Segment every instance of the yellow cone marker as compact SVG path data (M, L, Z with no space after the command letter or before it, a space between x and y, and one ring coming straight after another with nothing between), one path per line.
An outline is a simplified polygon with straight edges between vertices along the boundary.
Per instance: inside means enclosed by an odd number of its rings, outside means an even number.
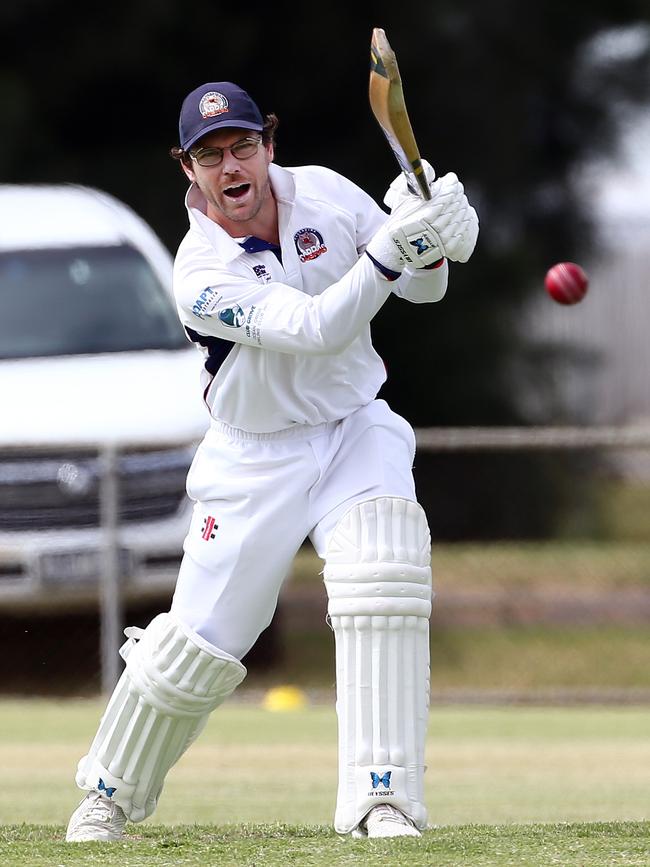
M275 712L283 712L292 711L304 708L308 703L306 695L300 688L290 685L282 685L271 688L267 691L264 697L262 705L264 709Z

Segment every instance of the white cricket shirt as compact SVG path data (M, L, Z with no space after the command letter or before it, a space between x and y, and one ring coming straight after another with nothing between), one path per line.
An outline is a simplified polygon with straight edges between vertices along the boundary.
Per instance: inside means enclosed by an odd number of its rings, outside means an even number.
M332 170L315 166L284 168L270 164L270 183L278 206L280 250L256 238L234 239L206 215L206 201L196 185L191 185L186 198L190 227L179 248L174 265L174 289L180 318L189 336L204 352L203 390L212 418L246 431L261 433L338 420L373 400L386 377L384 365L372 346L369 323L392 292L416 303L441 299L447 287L447 263L435 270L406 273L392 283L384 278L363 251L388 216L362 189Z

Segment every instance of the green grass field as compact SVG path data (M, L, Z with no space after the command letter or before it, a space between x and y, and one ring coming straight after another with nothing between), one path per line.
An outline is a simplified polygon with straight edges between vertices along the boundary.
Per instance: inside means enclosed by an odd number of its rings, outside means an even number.
M431 679L433 694L449 697L463 693L479 694L492 691L517 696L544 693L550 696L577 696L599 692L605 700L609 694L622 692L650 694L650 641L647 626L566 626L552 627L516 624L502 627L431 627ZM285 682L295 682L307 687L333 688L335 676L333 637L325 625L317 629L294 629L284 635L284 655L271 674L254 673L247 684L264 685L279 677Z
M203 735L171 773L157 813L144 824L129 826L129 838L124 843L71 846L63 841L64 823L80 797L72 781L76 761L88 744L102 707L97 701L5 701L0 704L0 865L79 865L83 864L158 865L362 865L378 859L401 865L518 865L605 867L612 865L650 865L649 787L650 783L650 707L521 708L433 707L427 751L427 800L433 826L421 839L392 842L340 840L330 828L336 783L336 722L332 707L316 705L293 713L271 713L254 704L232 701L215 713Z
M208 826L144 826L137 835L121 843L72 845L61 842L60 827L31 826L0 828L0 860L7 867L24 864L33 867L80 867L84 865L119 865L123 867L279 867L294 865L301 867L363 867L377 863L413 867L596 867L645 867L649 864L650 823L615 823L488 826L484 825L454 826L428 831L418 840L368 841L340 840L333 831L318 826L273 824L220 827Z

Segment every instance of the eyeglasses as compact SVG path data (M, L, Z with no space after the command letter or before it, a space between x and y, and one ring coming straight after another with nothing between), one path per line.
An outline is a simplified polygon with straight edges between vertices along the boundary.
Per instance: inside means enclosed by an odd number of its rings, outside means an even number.
M261 137L247 137L237 142L230 146L220 147L211 147L201 148L194 152L189 151L189 157L203 167L213 167L218 165L223 161L224 151L229 151L239 160L245 160L253 156L257 151L262 140Z

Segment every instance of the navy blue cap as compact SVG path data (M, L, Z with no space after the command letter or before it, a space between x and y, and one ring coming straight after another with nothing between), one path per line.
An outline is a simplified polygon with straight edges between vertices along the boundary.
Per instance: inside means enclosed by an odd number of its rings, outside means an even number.
M254 130L261 132L263 128L263 119L258 107L248 94L238 86L230 82L214 82L201 85L190 93L183 102L180 113L179 124L180 146L185 152L204 135L218 129L230 127Z

